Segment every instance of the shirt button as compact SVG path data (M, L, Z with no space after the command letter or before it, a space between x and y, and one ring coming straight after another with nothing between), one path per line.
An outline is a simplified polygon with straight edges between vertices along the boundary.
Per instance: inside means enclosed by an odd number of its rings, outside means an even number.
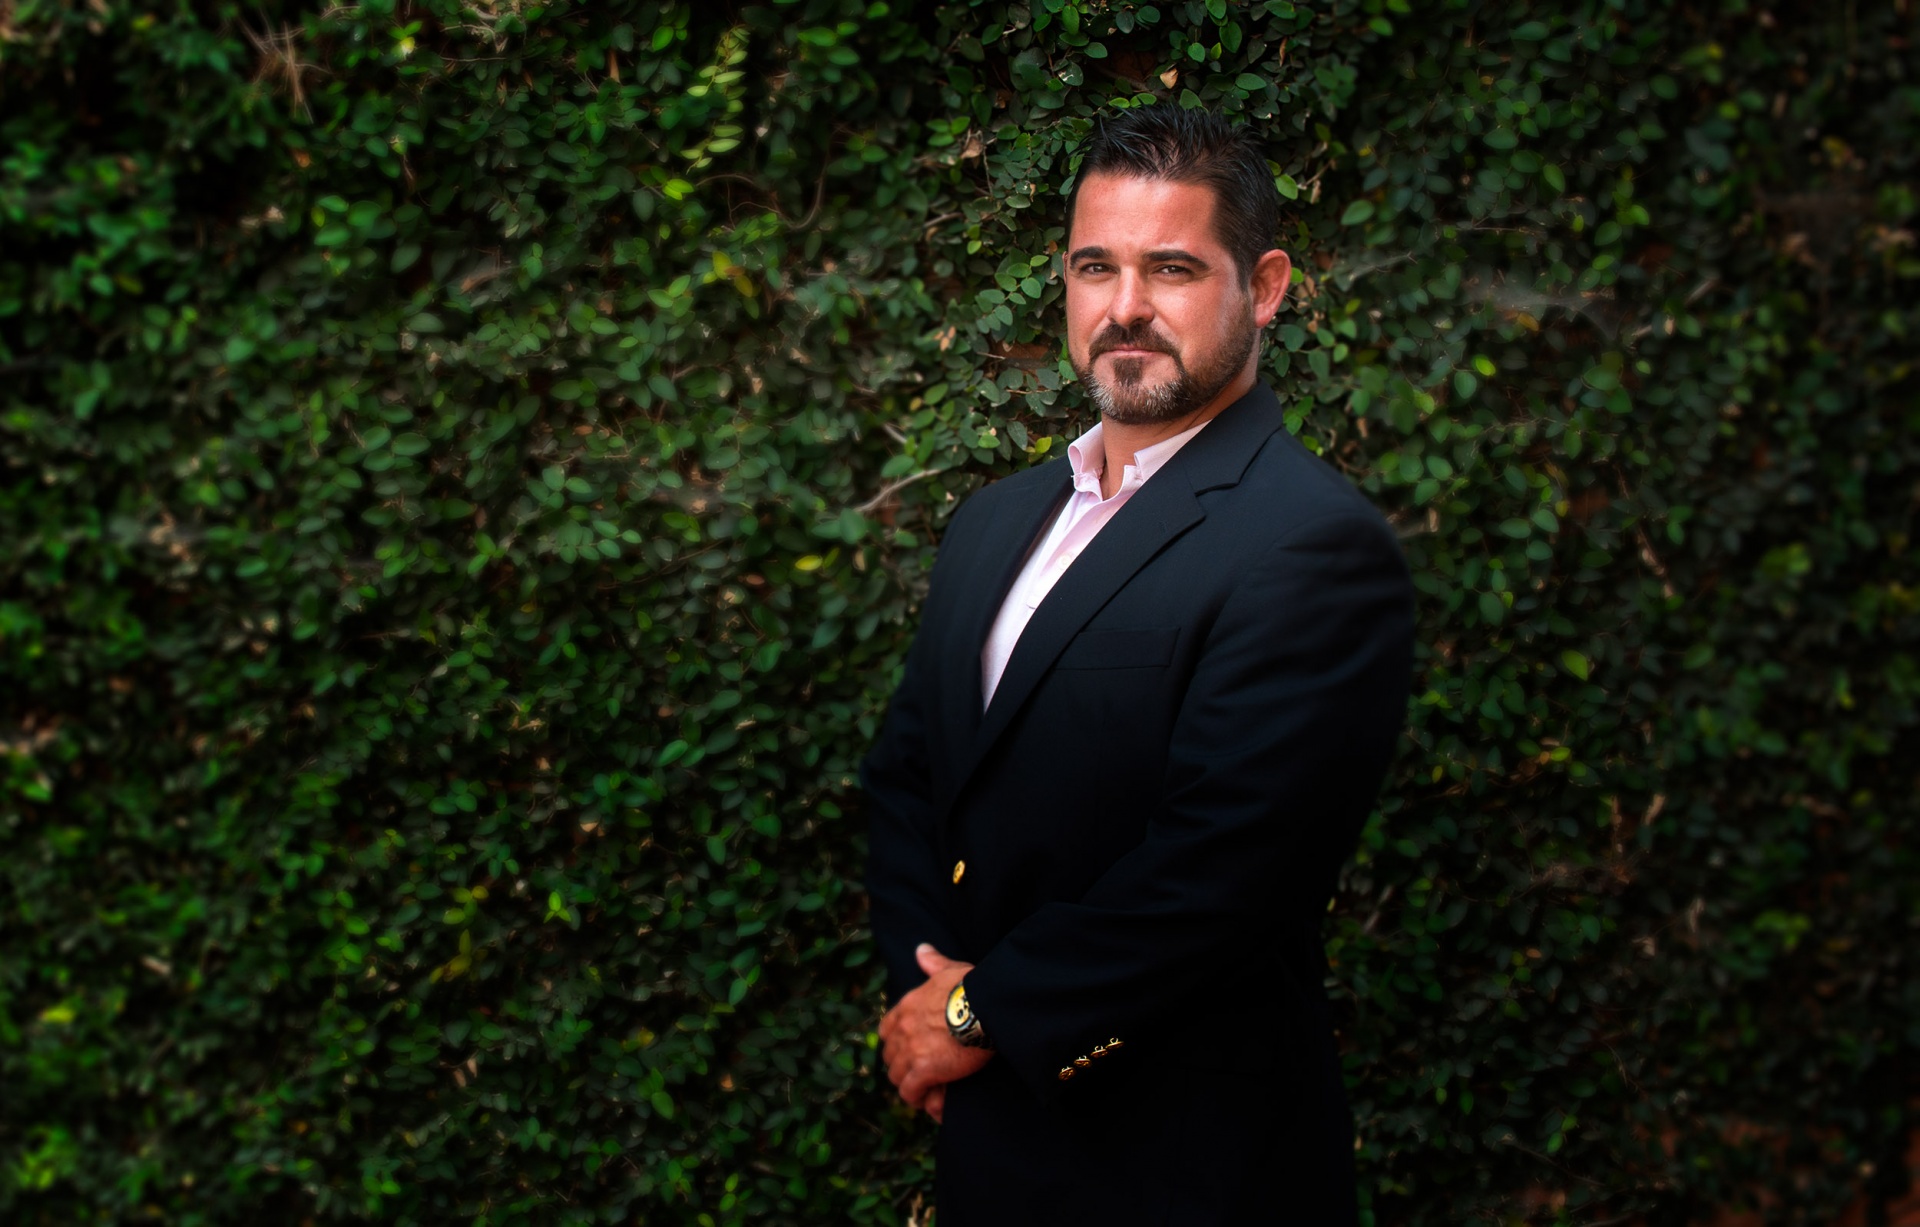
M952 872L952 882L956 885L960 884L966 872L966 864L964 860L957 860L954 865Z

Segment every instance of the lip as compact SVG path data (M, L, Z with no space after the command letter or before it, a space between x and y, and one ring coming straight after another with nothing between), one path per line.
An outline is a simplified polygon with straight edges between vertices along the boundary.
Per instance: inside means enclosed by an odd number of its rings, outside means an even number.
M1146 349L1124 348L1115 348L1104 351L1100 356L1107 357L1135 357L1164 356L1163 351Z

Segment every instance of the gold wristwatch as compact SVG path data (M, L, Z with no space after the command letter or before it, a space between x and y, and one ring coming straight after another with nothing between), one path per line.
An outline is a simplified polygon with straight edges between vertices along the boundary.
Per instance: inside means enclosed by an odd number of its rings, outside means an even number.
M964 982L955 984L947 999L945 1010L945 1019L951 1035L963 1046L988 1050L992 1050L993 1046L987 1037L978 1017L974 1014L965 990Z

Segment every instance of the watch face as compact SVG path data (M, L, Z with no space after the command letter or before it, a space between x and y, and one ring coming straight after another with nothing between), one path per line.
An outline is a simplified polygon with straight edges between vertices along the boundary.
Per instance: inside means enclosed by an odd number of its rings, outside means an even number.
M958 1029L965 1028L970 1022L972 1018L970 1006L966 997L963 985L956 985L947 998L945 1014L948 1025L952 1028Z

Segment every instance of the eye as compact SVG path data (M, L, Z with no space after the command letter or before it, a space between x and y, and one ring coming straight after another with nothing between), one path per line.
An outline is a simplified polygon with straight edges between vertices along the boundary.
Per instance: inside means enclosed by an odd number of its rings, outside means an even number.
M1173 264L1165 264L1157 267L1156 271L1166 274L1179 275L1184 275L1192 271L1183 265Z

